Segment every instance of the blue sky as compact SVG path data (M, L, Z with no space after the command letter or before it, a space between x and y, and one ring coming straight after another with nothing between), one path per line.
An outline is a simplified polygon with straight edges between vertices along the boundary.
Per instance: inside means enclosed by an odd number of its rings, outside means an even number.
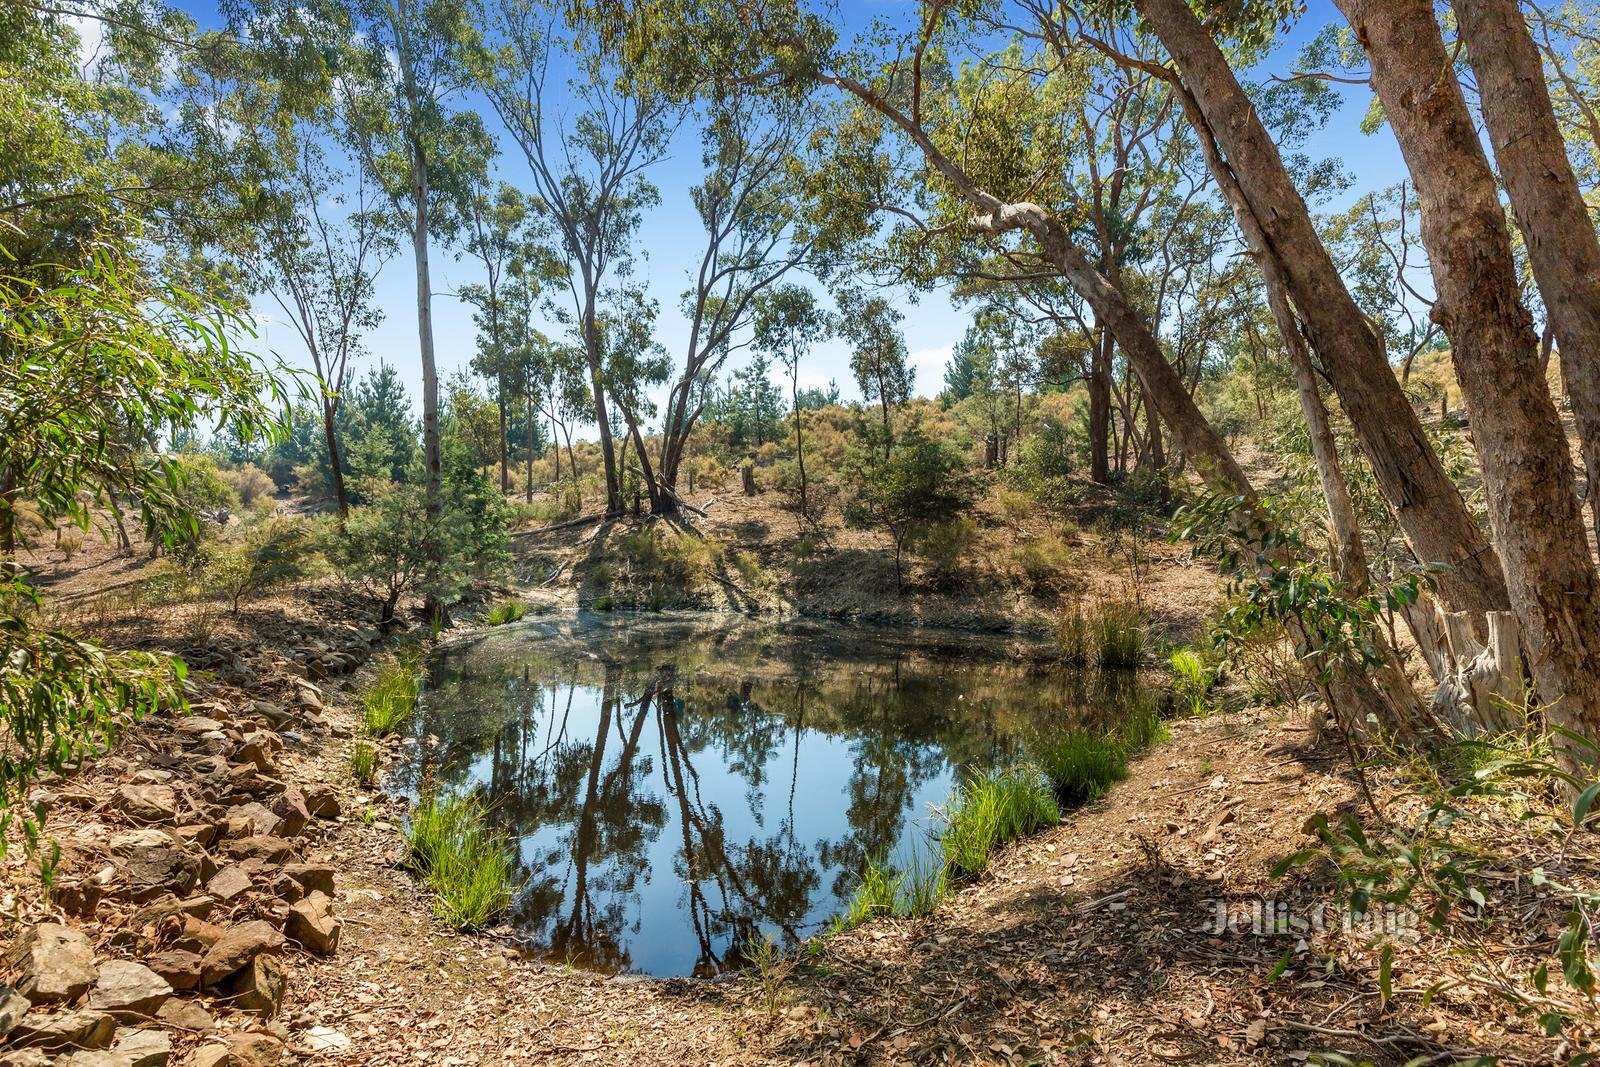
M661 205L645 219L638 242L645 253L638 272L661 307L656 337L679 362L689 327L678 305L703 244L703 234L689 199L689 190L702 176L699 136L687 125L676 136L671 153L649 173L661 194ZM1339 159L1356 181L1351 195L1396 184L1405 174L1396 144L1386 129L1368 137L1358 130L1369 99L1365 88L1341 86L1342 109L1326 127L1311 138L1305 150L1314 157ZM359 373L381 360L397 367L413 400L421 395L412 264L408 248L390 261L378 280L378 302L385 312L384 321L365 338L366 356L354 369ZM905 312L903 327L919 394L932 396L941 389L945 361L970 322L970 311L954 304L945 291L921 294L914 307L905 293L890 294ZM459 286L478 279L474 261L437 246L433 253L435 343L441 377L468 365L476 344L470 309L454 295ZM1343 21L1329 0L1316 0L1255 74L1288 73L1300 46L1330 22ZM835 340L819 346L801 372L801 386L819 386L836 379L847 399L858 396L849 371L849 354L843 342ZM305 364L298 338L269 300L256 305L262 324L256 350L274 352L293 365ZM893 0L869 0L844 5L849 28L859 28L875 17L912 11L914 5ZM520 152L507 137L495 165L496 177L526 189L532 187ZM218 18L211 3L185 4L201 24L215 24ZM492 111L482 100L466 100L497 130ZM730 368L742 362L742 352L730 362Z

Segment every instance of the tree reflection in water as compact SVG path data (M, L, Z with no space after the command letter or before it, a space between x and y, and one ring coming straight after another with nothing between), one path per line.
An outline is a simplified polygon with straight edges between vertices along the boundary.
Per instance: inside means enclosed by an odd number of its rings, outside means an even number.
M483 788L497 824L516 840L524 883L512 921L550 957L601 970L708 975L737 965L746 940L771 934L790 946L840 910L869 855L906 857L925 845L929 805L942 802L960 774L1015 758L1023 744L1040 733L1078 726L1139 696L1115 678L1038 669L1006 659L984 662L965 639L959 658L865 631L746 625L724 630L669 619L582 628L543 623L496 632L436 656L423 704L416 757L399 775L411 791L427 775L448 788Z

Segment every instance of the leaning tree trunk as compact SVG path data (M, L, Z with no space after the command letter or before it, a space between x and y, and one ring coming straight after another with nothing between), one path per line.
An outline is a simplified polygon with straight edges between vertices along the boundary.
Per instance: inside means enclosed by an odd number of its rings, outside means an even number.
M592 296L587 301L582 328L586 356L590 372L590 382L606 484L607 499L606 515L612 517L622 514L623 509L621 480L610 424L602 373L600 346L601 342L595 316L594 300Z
M1181 83L1193 96L1282 268L1292 297L1377 480L1419 560L1449 565L1437 578L1441 594L1454 607L1477 615L1507 606L1506 580L1495 552L1442 465L1388 363L1383 344L1351 297L1282 161L1277 148L1222 52L1185 0L1135 0L1138 7L1175 61Z
M1530 316L1521 302L1514 259L1496 184L1450 62L1429 0L1337 0L1371 61L1373 81L1419 193L1422 238L1431 262L1437 296L1433 314L1452 340L1457 378L1468 414L1513 606L1526 630L1536 684L1550 720L1594 741L1600 738L1600 584L1588 550L1565 437L1548 390L1538 373L1539 347Z
M1114 340L1110 331L1102 327L1091 350L1088 380L1089 408L1089 437L1092 481L1106 485L1110 480L1109 448L1110 436L1112 351Z
M1587 494L1596 529L1600 529L1600 384L1600 242L1567 155L1567 147L1550 102L1541 56L1515 0L1453 0L1459 26L1478 85L1481 108L1503 182L1525 238L1529 259L1560 354L1563 380L1571 404L1588 482Z

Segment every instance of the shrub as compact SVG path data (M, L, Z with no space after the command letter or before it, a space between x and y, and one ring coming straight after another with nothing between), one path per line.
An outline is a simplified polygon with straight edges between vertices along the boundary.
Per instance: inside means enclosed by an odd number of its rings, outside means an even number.
M508 842L489 828L486 809L475 795L427 793L419 801L405 834L412 862L435 895L434 910L440 918L459 930L479 929L511 904L514 869Z
M765 573L759 558L753 551L739 551L734 558L734 564L737 571L747 584L754 586L762 583Z
M871 919L887 916L914 918L931 913L948 889L946 866L941 859L916 858L903 870L895 867L884 857L869 858L845 912L834 919L831 930L836 933L851 929Z
M1072 547L1065 539L1055 533L1023 543L1017 550L1018 563L1031 588L1037 591L1057 588L1068 582L1074 560Z
M202 580L207 588L228 598L233 613L237 615L241 600L270 588L302 579L313 573L316 556L316 543L309 523L302 519L283 517L269 519L247 529L238 536L214 542L206 548L202 565Z
M1059 658L1062 663L1070 665L1087 665L1091 659L1091 619L1080 604L1075 604L1058 618L1056 629L1056 640Z
M975 523L965 516L957 516L946 522L929 523L919 528L913 535L914 550L925 559L936 582L945 583L954 580L959 573L966 558L977 540L977 528Z
M982 873L995 850L1009 841L1059 821L1059 809L1049 780L1037 767L1026 764L968 780L951 798L944 812L945 825L939 838L945 866L951 877L972 877Z
M276 483L266 471L253 463L245 463L237 467L222 469L219 473L221 478L231 487L241 505L247 508L252 507L258 499L272 495L276 489Z
M953 518L969 508L975 486L965 469L965 458L944 442L930 437L916 424L903 431L890 449L869 446L849 456L849 467L858 491L847 509L847 519L858 525L876 525L888 532L893 541L897 588L903 585L902 554L915 533L929 524Z
M383 737L395 732L409 721L414 712L420 693L420 681L415 660L408 657L398 660L384 668L364 693L362 699L364 733L374 737Z
M520 601L502 601L492 606L486 614L484 620L487 625L497 626L521 620L529 611L528 605Z
M61 553L64 561L70 562L82 548L85 540L82 532L75 529L58 530L57 541L57 548Z

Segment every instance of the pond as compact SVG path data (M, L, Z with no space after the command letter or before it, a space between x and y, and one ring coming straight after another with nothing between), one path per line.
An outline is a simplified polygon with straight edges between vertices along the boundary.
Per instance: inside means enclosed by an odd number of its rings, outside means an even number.
M962 776L1016 761L1032 745L1060 731L1114 721L1144 695L1131 674L1061 669L1000 639L831 624L728 622L655 617L525 623L447 646L433 658L415 726L418 740L400 782L413 796L424 780L448 789L482 788L498 828L515 841L523 886L509 920L544 958L608 972L706 976L739 966L741 945L765 933L790 948L844 910L868 857L885 856L900 864L929 856L938 811Z

